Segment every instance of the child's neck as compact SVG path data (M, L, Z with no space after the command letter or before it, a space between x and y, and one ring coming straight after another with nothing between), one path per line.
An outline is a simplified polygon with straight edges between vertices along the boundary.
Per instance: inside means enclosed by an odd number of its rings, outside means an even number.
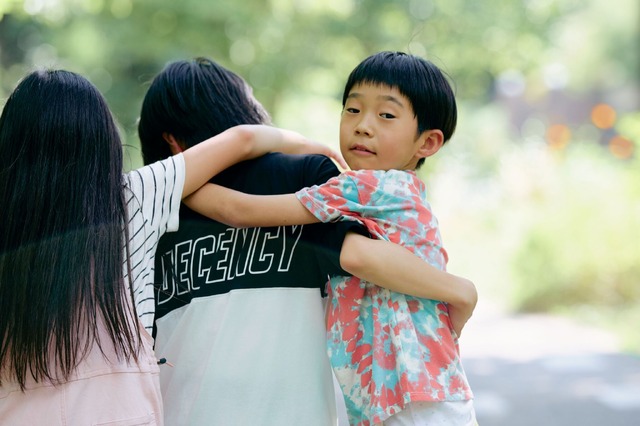
M410 168L412 167L406 168L392 168L384 169L364 168L353 168L349 165L351 171L368 170L380 170L385 171L396 170L410 172L416 172L416 168Z

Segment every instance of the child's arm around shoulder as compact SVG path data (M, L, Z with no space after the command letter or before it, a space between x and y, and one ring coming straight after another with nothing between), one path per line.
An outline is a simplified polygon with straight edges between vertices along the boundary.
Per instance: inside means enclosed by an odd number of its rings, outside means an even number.
M209 179L223 170L241 161L257 157L275 151L292 154L322 154L334 159L342 166L346 167L344 160L338 153L327 146L310 140L296 132L264 125L240 125L229 129L190 148L183 152L186 170L182 198L186 197L206 183Z
M320 222L317 218L303 206L294 194L268 195L253 195L237 191L214 184L206 184L190 196L184 199L184 203L193 210L210 218L234 227L256 227L298 225Z

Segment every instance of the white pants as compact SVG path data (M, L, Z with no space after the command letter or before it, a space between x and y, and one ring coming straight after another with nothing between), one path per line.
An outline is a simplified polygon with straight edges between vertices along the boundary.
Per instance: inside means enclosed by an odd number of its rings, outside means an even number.
M476 419L472 400L466 401L444 402L421 402L421 401L409 403L401 412L392 416L379 425L388 426L478 426Z

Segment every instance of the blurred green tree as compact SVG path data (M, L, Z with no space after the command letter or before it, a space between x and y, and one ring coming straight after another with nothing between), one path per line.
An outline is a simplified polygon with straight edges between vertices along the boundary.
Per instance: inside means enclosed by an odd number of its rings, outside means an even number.
M1 87L6 94L29 67L47 65L68 67L87 75L104 92L127 133L132 133L146 82L168 61L200 55L210 56L245 76L253 86L259 98L276 117L284 99L302 94L337 97L348 71L366 55L378 50L405 50L430 58L454 76L460 100L486 101L492 98L495 78L507 69L518 69L525 73L534 72L549 43L553 28L579 7L581 3L548 1L516 2L493 0L480 4L469 0L405 0L394 2L386 0L335 0L315 2L309 0L231 1L203 2L199 0L172 1L168 0L3 0L0 9Z

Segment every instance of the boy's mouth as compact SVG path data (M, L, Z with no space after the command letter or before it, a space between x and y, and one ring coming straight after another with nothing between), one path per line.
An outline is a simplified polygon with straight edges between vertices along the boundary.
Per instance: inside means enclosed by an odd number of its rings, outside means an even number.
M353 151L375 155L375 152L372 151L366 147L362 145L353 145L350 150Z

